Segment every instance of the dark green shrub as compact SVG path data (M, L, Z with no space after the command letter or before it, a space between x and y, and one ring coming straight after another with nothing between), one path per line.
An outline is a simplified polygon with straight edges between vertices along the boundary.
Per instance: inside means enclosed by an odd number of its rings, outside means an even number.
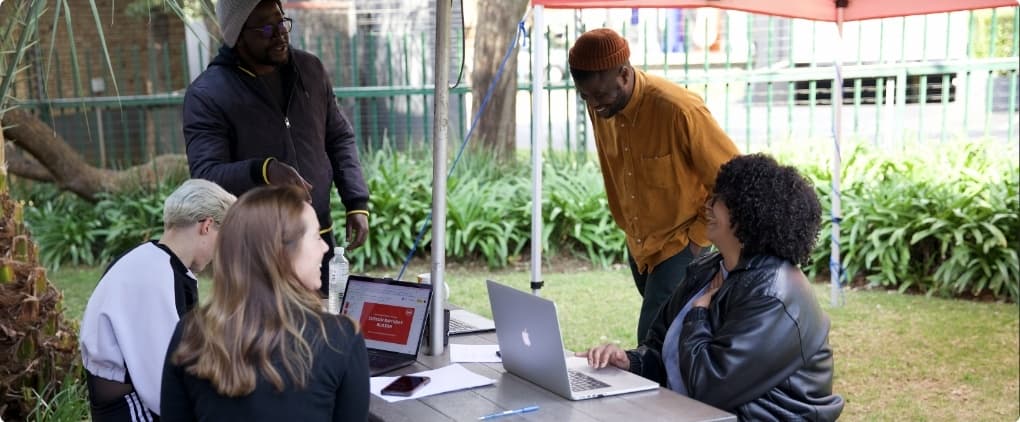
M62 264L94 266L104 266L115 257L142 242L157 238L162 234L162 216L163 200L184 180L179 176L165 179L155 186L137 186L116 194L102 193L98 202L90 203L68 192L60 192L50 184L20 184L14 193L21 198L28 198L33 206L26 207L26 222L40 247L42 262L51 269L57 269Z
M579 255L598 265L607 266L625 261L626 246L624 233L617 226L610 213L601 174L597 164L592 161L578 163L574 162L563 162L557 167L547 166L544 174L543 201L543 218L550 237L549 251L562 251Z
M348 254L353 270L358 271L366 267L382 267L393 268L399 266L412 247L415 236L431 209L431 160L424 164L425 151L396 153L389 149L382 149L370 154L363 154L361 158L371 196L369 221L370 235L363 246ZM339 244L345 243L345 211L334 191L331 209L334 222L334 232ZM431 236L427 232L422 243L426 245Z
M105 223L100 232L104 242L101 254L101 261L107 262L140 243L161 237L163 230L162 217L164 201L184 180L167 180L159 182L156 186L140 187L116 195L107 193L102 194L94 207Z
M1020 296L1020 239L1020 173L1015 146L993 141L958 143L910 148L910 154L891 154L862 145L845 152L841 180L843 220L840 240L841 258L849 276L864 278L870 285L950 296L987 293L1014 301ZM481 155L467 154L447 184L447 259L451 261L483 261L493 269L513 263L531 245L531 171L526 160L501 165ZM64 263L97 266L138 243L159 235L162 200L180 180L104 198L97 204L90 204L41 184L25 190L20 197L31 198L35 206L26 207L26 219L34 232L44 261L52 268ZM349 254L354 271L364 271L367 267L397 269L403 263L432 208L432 168L430 151L397 152L386 148L361 156L371 194L371 234L363 247ZM543 249L547 258L559 254L575 255L602 266L625 262L625 239L609 213L600 171L596 162L554 158L545 162L543 174ZM816 183L824 211L822 232L808 272L813 276L827 273L831 247L829 213L831 189L828 151L802 148L795 154L779 154L781 161L796 165ZM344 237L344 210L334 194L335 235ZM415 256L426 257L431 251L431 227L426 228Z
M47 268L58 269L61 264L96 266L101 264L104 224L101 214L97 212L95 206L69 193L61 192L49 184L35 184L23 189L22 197L31 198L25 209L25 222L39 247L41 261Z
M1017 258L1020 245L1016 237L1020 231L1019 200L1020 171L1017 166L1015 146L1006 146L993 142L970 142L911 149L911 155L893 155L862 146L852 149L843 166L842 200L843 218L840 243L842 261L848 275L864 277L871 285L950 296L990 292L993 296L1015 301L1020 295L1020 262ZM828 167L803 166L804 172L814 179L823 204L825 225L809 271L814 275L828 272L831 224L828 220L831 188Z

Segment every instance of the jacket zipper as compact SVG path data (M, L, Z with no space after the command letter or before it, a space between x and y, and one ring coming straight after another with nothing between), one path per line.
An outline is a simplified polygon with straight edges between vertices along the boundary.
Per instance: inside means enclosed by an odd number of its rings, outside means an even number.
M297 87L299 82L299 76L297 66L297 64L292 62L291 64L294 72L294 79L287 95L285 109L283 110L284 118L284 123L287 130L287 137L291 147L296 155L297 152L294 146L293 135L290 131L291 125L288 114L293 100L294 91ZM299 162L295 155L294 160L294 168L300 173L302 170Z
M287 102L285 108L282 113L284 117L283 121L287 129L291 129L291 124L287 115L293 95L293 86L290 92L288 93ZM257 75L241 66L238 66L239 69L253 78L257 80ZM268 101L271 104L275 104L271 93L266 92L265 94L269 94ZM297 85L296 78L293 85L295 88ZM265 91L264 87L260 85L259 88L263 88L263 91Z
M298 84L298 78L297 69L296 65L293 65L294 73L294 80L292 83L291 89L289 90L285 108L283 112L284 116L284 122L287 129L291 129L291 126L288 115L289 111L293 98L293 91L297 88Z

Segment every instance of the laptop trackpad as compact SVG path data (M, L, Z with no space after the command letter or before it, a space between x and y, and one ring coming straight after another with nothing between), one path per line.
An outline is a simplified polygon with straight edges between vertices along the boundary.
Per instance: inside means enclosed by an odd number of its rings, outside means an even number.
M567 357L567 369L577 371L592 377L598 380L614 386L617 386L633 382L636 375L629 372L629 371L610 366L605 368L598 369L592 368L588 365L586 358L576 357L571 355Z

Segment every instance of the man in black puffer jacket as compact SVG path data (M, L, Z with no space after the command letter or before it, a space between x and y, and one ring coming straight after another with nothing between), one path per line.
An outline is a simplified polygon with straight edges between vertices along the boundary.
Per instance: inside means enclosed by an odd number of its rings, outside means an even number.
M582 353L593 367L617 366L660 382L663 386L713 406L735 413L741 420L768 421L808 420L829 422L838 418L844 406L843 398L832 393L833 353L828 343L830 321L820 307L804 273L796 266L807 261L819 232L821 208L812 185L791 167L781 166L769 156L757 155L739 156L721 167L711 199L706 207L708 235L719 251L702 257L691 264L686 278L662 309L638 348L627 352L610 343Z
M335 241L329 207L331 184L335 184L346 211L346 237L352 250L364 243L368 233L368 209L369 193L364 179L352 128L337 106L328 74L319 59L306 52L289 48L289 33L293 23L285 16L278 0L220 0L215 7L225 44L210 65L188 88L183 107L183 128L191 177L210 179L237 196L252 188L268 184L294 184L308 189L320 226L320 233L330 247L324 259L324 264L331 258ZM323 264L323 292L327 289L326 268Z

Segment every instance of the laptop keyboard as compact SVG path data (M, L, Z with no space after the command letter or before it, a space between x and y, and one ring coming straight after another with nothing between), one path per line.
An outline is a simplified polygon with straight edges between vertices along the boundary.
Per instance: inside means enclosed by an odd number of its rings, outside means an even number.
M472 331L477 329L475 326L468 324L456 319L452 318L449 320L450 326L450 333L456 333L461 332Z
M609 387L610 385L598 380L578 371L568 370L568 374L571 391L584 391L602 388Z
M368 355L370 368L385 368L397 363L404 361L404 358L400 356L389 354L385 354L373 353L369 352Z

